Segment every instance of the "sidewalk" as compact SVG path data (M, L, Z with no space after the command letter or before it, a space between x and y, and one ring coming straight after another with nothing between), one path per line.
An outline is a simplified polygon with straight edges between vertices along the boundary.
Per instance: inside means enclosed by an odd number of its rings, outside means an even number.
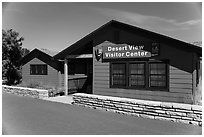
M67 104L71 104L73 102L73 98L72 100L73 96L71 95L67 95L69 96L59 96L55 97L43 98L41 99L49 101L62 103Z

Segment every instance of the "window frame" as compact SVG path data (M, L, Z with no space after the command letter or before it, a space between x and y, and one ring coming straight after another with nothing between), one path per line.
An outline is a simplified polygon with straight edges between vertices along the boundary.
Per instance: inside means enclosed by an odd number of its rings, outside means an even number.
M142 61L138 60L140 61L115 61L109 62L109 87L112 88L130 89L146 90L150 90L155 91L153 90L160 91L169 91L169 61L165 60L164 61L148 60ZM150 87L150 70L150 64L153 63L165 63L166 67L166 87ZM143 86L129 86L130 80L130 64L134 64L135 63L144 63L144 67L145 85ZM125 70L126 83L125 81L126 85L124 86L120 86L112 85L112 64L120 64L124 62L126 71Z
M164 90L168 90L169 88L169 74L168 63L166 62L149 62L148 65L148 72L149 70L148 77L148 85L149 89L153 89L154 91L154 89L157 90L157 89ZM150 64L165 64L165 69L166 75L165 73L166 80L166 84L165 82L166 86L157 87L155 86L151 86L150 80L151 76L150 67L151 69Z
M128 71L127 75L128 79L128 83L127 88L134 89L142 89L146 88L146 73L147 75L146 68L146 62L142 61L137 61L139 62L128 62L127 65L129 73ZM130 82L131 82L130 80L131 76L130 78L131 74L130 70L131 72L130 68L131 70L130 64L144 64L144 86L138 86L140 85L134 86L130 86Z
M30 64L30 75L48 75L48 67L47 66L49 65L45 64ZM34 66L34 70L33 72L33 68ZM44 70L43 69L45 69L45 73ZM39 70L40 67L40 72Z
M113 63L112 62L110 66L109 77L109 81L110 83L109 84L111 88L122 88L126 87L127 83L127 78L126 73L127 69L126 65L127 66L126 62L113 62ZM113 84L112 77L112 68L113 68L112 64L123 64L125 65L125 86L119 85L113 85L112 82Z

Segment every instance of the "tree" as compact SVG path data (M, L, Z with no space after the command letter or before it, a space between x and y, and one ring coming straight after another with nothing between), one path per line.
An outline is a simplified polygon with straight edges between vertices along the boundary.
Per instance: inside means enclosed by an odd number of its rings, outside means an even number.
M2 77L7 79L6 80L8 85L14 84L18 84L20 82L21 78L21 74L20 70L21 66L19 62L19 61L25 54L29 53L29 50L22 48L22 43L24 39L24 38L19 36L19 33L11 29L6 31L4 30L2 30Z

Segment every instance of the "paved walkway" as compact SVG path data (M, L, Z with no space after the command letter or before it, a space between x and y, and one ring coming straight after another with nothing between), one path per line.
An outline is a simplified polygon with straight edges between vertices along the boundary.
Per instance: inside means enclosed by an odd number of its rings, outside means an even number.
M44 100L55 102L57 102L67 104L71 104L73 102L73 98L72 100L73 96L71 95L67 95L69 96L60 96L45 98L41 98Z

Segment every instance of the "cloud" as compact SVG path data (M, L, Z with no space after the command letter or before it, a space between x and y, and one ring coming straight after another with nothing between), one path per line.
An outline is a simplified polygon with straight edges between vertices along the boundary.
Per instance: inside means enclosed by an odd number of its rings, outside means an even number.
M176 24L178 25L185 25L189 26L198 25L202 23L202 20L190 20L185 22L179 23Z
M166 31L170 31L183 30L190 29L193 27L198 26L202 24L202 20L191 20L183 22L179 22L175 20L162 18L161 17L144 15L136 13L124 11L113 9L104 8L100 8L92 7L92 10L112 19L117 19L115 20L123 21L129 23L131 23L136 26L145 28L153 30Z

